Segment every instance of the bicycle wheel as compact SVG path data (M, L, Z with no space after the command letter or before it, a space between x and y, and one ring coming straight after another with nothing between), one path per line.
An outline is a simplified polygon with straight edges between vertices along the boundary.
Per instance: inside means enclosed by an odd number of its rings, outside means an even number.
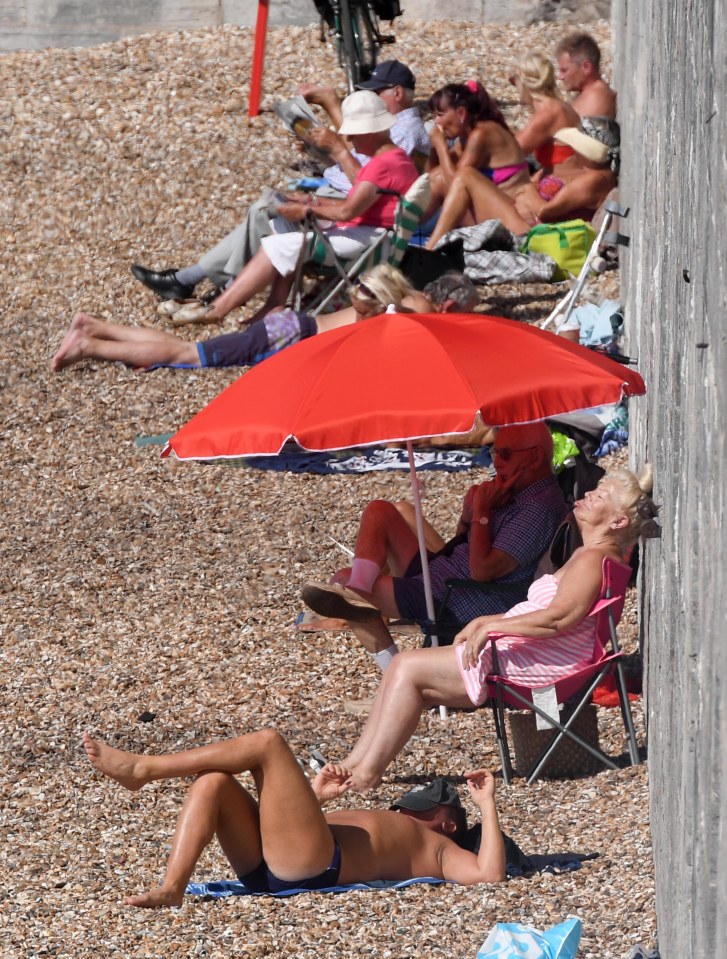
M371 9L368 3L360 3L355 6L354 17L354 31L358 41L358 47L360 54L358 83L367 80L376 66L378 49L377 40L378 32L378 25L375 14Z
M354 21L348 0L340 0L340 20L341 38L343 50L343 61L342 65L346 74L349 93L354 91L359 80L360 68L361 63L357 37L354 31Z

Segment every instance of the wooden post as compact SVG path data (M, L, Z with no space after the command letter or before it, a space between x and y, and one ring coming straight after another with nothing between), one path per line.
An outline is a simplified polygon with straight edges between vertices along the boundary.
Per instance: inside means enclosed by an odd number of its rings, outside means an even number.
M259 115L266 38L269 4L269 0L258 0L258 7L250 91L249 106L249 117L254 117Z

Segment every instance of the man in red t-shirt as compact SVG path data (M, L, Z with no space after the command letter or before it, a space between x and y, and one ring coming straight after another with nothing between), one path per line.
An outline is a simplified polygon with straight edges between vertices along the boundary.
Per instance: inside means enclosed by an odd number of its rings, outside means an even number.
M404 194L417 178L418 172L412 160L391 141L389 134L394 118L377 95L371 91L361 90L350 95L342 103L343 122L338 132L348 138L356 151L372 157L369 163L358 171L351 191L345 199L339 200L310 196L303 202L290 202L279 206L279 213L289 220L302 220L309 210L319 219L332 222L325 232L337 254L347 260L360 254L381 229L392 227L398 196ZM221 320L233 309L244 304L255 295L269 287L268 300L259 315L286 300L302 245L308 235L297 231L264 237L261 248L244 268L229 288L215 300L205 316L206 321ZM380 194L379 190L392 191L396 194Z

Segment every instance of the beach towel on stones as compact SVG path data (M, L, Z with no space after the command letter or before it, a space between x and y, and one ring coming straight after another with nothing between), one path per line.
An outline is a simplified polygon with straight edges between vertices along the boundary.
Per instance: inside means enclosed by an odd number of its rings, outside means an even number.
M474 282L491 285L508 282L520 283L553 281L558 266L551 258L542 254L519 254L520 239L512 233L498 220L492 219L473 226L451 230L440 239L435 249L448 254L454 253L457 247L461 246L467 276Z
M535 873L548 873L555 874L573 871L581 868L581 862L597 858L598 854L584 854L568 853L525 856L510 837L504 836L506 847L506 873L509 879ZM274 893L254 892L237 880L202 883L189 883L186 888L186 895L200 896L206 899L228 898L232 896L265 895L284 897L312 891L308 889L289 889ZM448 881L432 877L422 877L402 881L380 880L364 883L355 883L313 890L317 893L344 893L350 891L364 891L402 889L417 884L440 885ZM469 831L476 851L479 847L477 826Z
M285 897L313 891L300 888L288 889L273 893L261 892L254 892L238 881L219 881L206 883L188 883L186 890L186 895L200 896L206 899L226 898L231 896L264 895L279 897ZM354 883L346 885L339 885L313 890L317 893L343 893L356 890L360 891L390 889L402 889L415 884L430 884L434 885L443 884L447 880L431 877L423 877L400 881L379 880L366 883Z

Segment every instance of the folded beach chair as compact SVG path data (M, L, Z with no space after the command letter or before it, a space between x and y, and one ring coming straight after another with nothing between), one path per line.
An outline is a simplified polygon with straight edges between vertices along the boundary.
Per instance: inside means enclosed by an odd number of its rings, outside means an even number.
M421 175L398 201L393 229L383 230L360 255L352 260L345 261L338 257L314 216L310 214L302 226L310 236L308 243L303 245L297 266L291 294L293 309L301 310L304 276L312 274L319 280L320 290L306 307L306 311L316 317L340 293L347 294L356 278L362 273L381 263L388 263L394 266L400 266L410 240L419 223L431 197L430 177L426 173Z
M572 727L578 716L590 701L593 691L606 675L614 672L631 763L636 765L640 761L624 673L623 655L618 643L616 627L623 610L626 589L631 575L631 566L606 558L603 563L602 593L588 616L596 617L596 634L592 663L551 684L530 686L512 681L501 674L497 654L497 635L491 636L493 660L492 673L487 677L504 782L509 785L512 777L512 768L505 724L504 704L534 711L556 734L551 743L542 751L526 774L527 784L531 783L540 775L560 743L567 737L611 769L618 769L617 764L597 747L583 739ZM555 692L559 711L563 704L569 704L568 718L563 722L542 705L544 697L551 689Z
M606 264L601 260L600 251L603 244L628 246L630 241L629 236L609 230L614 217L626 218L629 212L628 208L621 207L615 199L607 199L603 206L603 220L573 287L540 325L543 330L555 323L557 330L567 323L588 280L590 274L601 272L606 269Z

